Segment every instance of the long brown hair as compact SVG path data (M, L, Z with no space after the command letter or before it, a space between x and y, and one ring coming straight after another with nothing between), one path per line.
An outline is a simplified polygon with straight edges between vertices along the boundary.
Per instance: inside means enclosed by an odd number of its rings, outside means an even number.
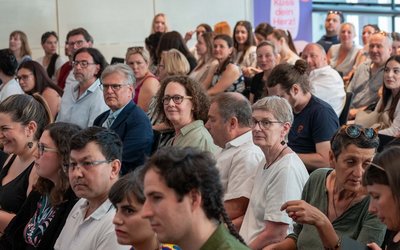
M387 105L391 97L392 101L390 106L388 110L388 114L391 121L393 121L394 117L395 110L400 98L400 90L399 92L396 96L392 96L392 91L386 87L385 83L383 86L382 103L382 105L378 108L378 112L380 113L384 112ZM400 57L399 55L395 55L393 56L392 56L386 61L385 66L385 70L386 72L386 67L389 62L391 61L395 61L400 64Z

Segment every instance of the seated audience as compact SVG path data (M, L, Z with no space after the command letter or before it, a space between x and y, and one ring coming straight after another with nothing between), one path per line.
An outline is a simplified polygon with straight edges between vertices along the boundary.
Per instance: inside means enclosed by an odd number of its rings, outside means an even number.
M379 27L375 24L367 24L363 26L362 32L362 36L363 48L360 49L358 56L357 56L355 65L354 65L352 74L354 74L354 71L356 67L357 67L366 60L369 59L369 39L371 35L380 31Z
M134 87L135 79L132 70L128 65L122 64L115 64L106 67L101 76L101 87L103 90L104 101L110 109L101 114L94 120L93 125L105 127L110 129L116 132L122 141L123 146L121 170L121 174L125 174L130 171L143 164L146 158L151 152L153 140L153 134L150 122L146 115L132 100L132 96L134 92Z
M152 229L149 220L142 217L143 211L143 205L145 201L145 197L143 191L143 185L140 174L139 169L122 177L112 186L108 195L110 201L116 209L116 213L113 219L113 223L115 227L115 231L118 243L122 245L131 245L133 249L142 250L152 250L156 249L163 250L181 249L178 246L169 244L160 244L157 236Z
M251 107L249 102L244 96L239 93L222 93L215 96L212 100L210 108L208 112L208 120L205 125L212 136L215 144L223 149L221 152L216 154L217 166L219 171L224 192L224 206L235 227L239 230L248 205L251 191L253 187L253 179L256 169L264 158L263 152L254 144L251 131L252 127Z
M295 153L302 159L308 170L310 172L317 168L329 166L329 142L335 132L339 127L338 117L330 105L311 94L309 80L306 72L307 68L307 63L302 60L298 60L295 65L284 64L280 64L275 67L268 78L267 85L268 94L280 96L288 100L294 112L294 120L289 132L289 140L288 144Z
M368 106L375 103L379 100L378 90L381 88L383 81L384 66L389 57L390 57L392 41L384 32L380 32L371 35L369 39L369 56L370 60L368 60L358 66L347 88L348 93L353 91L354 95L349 115L349 119L354 119L357 112L363 110Z
M46 125L50 123L52 119L49 109L44 99L39 94L28 95L23 94L19 95L12 95L0 103L0 141L3 146L3 152L10 154L0 172L0 232L4 234L4 230L11 220L18 212L30 193L38 177L36 171L32 171L35 161L35 155L37 150L37 143Z
M94 48L82 48L77 50L73 57L73 68L74 75L78 83L71 84L66 86L64 94L61 100L61 106L56 121L59 122L67 122L76 124L83 128L94 125L93 124L94 119L108 108L103 98L103 92L101 89L101 84L99 78L102 72L107 65L104 57L101 52Z
M278 63L287 63L293 65L294 65L296 61L301 58L297 55L297 53L291 34L288 30L276 29L274 29L272 33L267 36L267 40L274 44L275 48L280 55L280 62Z
M207 91L208 95L212 96L222 92L241 92L245 89L244 78L240 69L238 65L234 64L232 61L233 45L233 41L231 37L226 35L216 35L213 42L214 50L213 55L218 61L218 66L214 72L208 72L213 75L211 83L209 86L204 86Z
M134 76L136 80L134 93L133 100L143 111L147 112L151 99L157 92L160 86L159 82L155 76L149 71L150 60L150 56L148 52L142 47L132 47L128 49L126 55L126 64L133 70Z
M385 227L376 216L368 212L370 199L362 185L362 176L368 163L372 160L379 144L379 138L373 129L365 128L355 125L344 125L332 139L329 156L331 169L319 169L312 173L304 188L301 200L289 201L282 205L281 210L286 212L296 222L293 234L288 235L285 240L275 245L271 245L269 249L340 249L341 239L346 236L365 244L371 242L382 243L385 233Z
M339 117L343 109L345 103L346 93L345 93L343 80L339 73L335 70L327 63L327 59L326 54L323 48L318 44L314 43L310 43L304 48L301 56L308 64L309 78L311 90L310 90L312 94L331 105L338 117Z
M111 187L118 179L121 165L122 151L122 143L117 134L104 128L96 127L90 127L76 133L71 139L70 146L70 161L65 167L71 187L75 194L79 199L72 209L67 218L64 226L54 246L54 250L75 249L83 249L110 250L129 249L129 247L125 247L118 244L114 229L112 226L112 221L116 210L108 198L108 194Z
M303 187L308 178L308 173L306 168L300 158L286 144L287 138L293 119L293 112L288 101L280 97L273 96L264 98L259 100L252 106L253 110L252 116L253 136L254 143L260 147L266 159L258 165L254 180L254 184L250 198L249 206L246 212L242 226L240 230L240 234L251 249L261 249L273 243L283 240L285 235L292 232L293 226L292 219L284 212L280 211L280 206L286 201L300 198Z
M339 31L340 44L336 44L331 46L327 54L327 59L330 66L341 74L346 82L349 78L349 73L352 72L354 64L356 63L356 59L360 52L358 51L360 50L355 44L353 40L356 36L355 28L353 24L347 22L341 24Z
M196 34L197 41L198 41L200 36L201 36L205 33L211 33L213 32L212 27L205 23L202 23L197 26L195 31L192 31L186 32L184 39L185 43L187 43L192 37L195 32ZM190 51L199 63L199 55L198 55L196 47L194 47L190 49Z
M18 64L16 59L12 52L8 49L2 49L0 52L0 83L1 81L0 90L0 102L12 95L17 94L22 94L24 93L20 86L15 78L15 74L18 67Z
M151 31L150 33L153 34L157 32L165 33L169 31L168 23L167 22L167 18L165 14L163 13L157 13L153 18L152 22Z
M325 29L326 33L316 42L319 44L323 47L326 53L327 53L330 47L335 44L339 44L340 43L338 35L340 26L341 23L344 22L344 17L342 12L340 11L331 10L327 12L327 15L324 24Z
M398 167L398 157L400 154L400 146L390 146L382 152L375 156L373 161L366 170L363 177L363 184L367 189L370 196L369 212L376 215L387 227L386 237L383 246L382 244L383 249L394 250L400 248L400 219L399 215L400 205L400 196L399 191L400 173ZM380 250L381 242L368 243L368 247L373 250Z
M183 249L200 250L214 249L237 250L248 249L243 243L242 239L235 229L225 211L222 201L223 191L215 161L210 153L190 148L165 147L156 152L149 160L142 171L144 187L144 192L146 199L142 209L142 216L150 220L152 227L160 241L176 244Z
M201 150L206 150L214 153L219 149L213 142L211 135L205 127L203 123L207 121L207 114L209 107L209 99L205 92L202 88L199 83L186 76L171 76L162 81L160 89L157 96L157 101L156 112L162 116L162 121L174 128L175 136L168 141L167 145L170 145L180 147L186 147L188 146L195 147Z
M251 23L248 21L238 21L235 26L233 31L234 35L233 34L234 47L235 51L233 61L235 64L239 65L242 71L244 76L248 78L252 77L255 73L259 73L260 70L256 68L256 48L255 44L253 31Z
M145 39L145 43L146 49L149 53L150 57L150 64L149 69L152 74L156 74L157 72L157 66L159 61L157 57L157 49L159 42L160 39L163 33L159 32L157 32L155 33L150 35Z
M257 45L261 42L267 40L267 36L273 32L273 27L269 24L265 22L261 23L259 23L256 27L254 31L255 40Z
M213 49L214 33L210 32L206 32L198 36L197 39L196 50L199 57L197 67L188 75L193 79L200 83L204 86L210 86L212 79L212 74L209 72L214 72L218 66L218 62L213 56Z
M392 39L392 50L391 55L399 55L400 53L400 33L396 32L391 32L390 35Z
M380 134L383 134L395 137L400 137L400 104L399 100L400 96L400 56L390 56L385 65L383 79L384 80L382 96L375 108L372 112L368 113L364 111L358 112L356 116L355 123L363 126L372 127L378 129Z
M16 30L11 33L9 37L9 47L10 51L14 54L19 66L22 62L28 61L33 59L31 57L32 53L28 42L28 38L26 34L22 31Z
M53 119L55 118L57 114L60 109L61 101L61 97L63 94L63 90L50 79L44 70L44 69L38 62L34 61L27 61L20 64L17 71L17 79L22 89L26 94L30 94L37 93L43 96L47 103L50 109Z
M42 35L41 40L41 44L44 51L45 55L35 60L44 68L50 79L57 81L60 69L65 62L66 62L65 58L57 54L58 42L58 35L53 31L49 31L51 32L46 32Z
M37 152L35 155L35 167L39 178L25 202L17 214L10 223L6 229L0 240L0 249L53 249L54 244L65 223L67 216L77 200L69 184L67 173L63 172L63 166L69 162L69 143L72 136L79 131L79 126L65 123L54 123L47 126L46 127L37 145Z
M269 76L273 68L279 63L280 57L276 50L274 45L268 41L263 41L258 44L256 52L257 59L257 63L258 67L263 71L258 73L253 77L250 88L250 94L249 99L251 103L253 103L267 95L266 90L266 83Z

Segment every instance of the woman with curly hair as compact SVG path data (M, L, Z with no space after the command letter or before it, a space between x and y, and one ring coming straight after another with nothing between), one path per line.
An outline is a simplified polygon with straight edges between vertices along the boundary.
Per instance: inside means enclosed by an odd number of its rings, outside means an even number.
M167 78L161 83L161 87L157 96L157 104L156 109L166 123L173 127L175 131L175 136L166 144L181 147L185 147L189 146L196 147L202 150L206 150L212 152L216 151L218 147L213 143L213 139L204 125L207 119L207 116L210 103L207 95L200 84L187 76L172 76Z

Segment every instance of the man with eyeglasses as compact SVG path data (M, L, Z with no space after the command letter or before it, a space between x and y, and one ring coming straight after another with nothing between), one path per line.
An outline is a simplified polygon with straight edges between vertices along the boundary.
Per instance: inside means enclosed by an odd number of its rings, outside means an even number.
M153 142L153 133L150 121L144 111L133 102L134 86L135 80L133 71L127 64L114 64L107 67L103 72L101 76L101 87L103 91L104 101L110 109L99 115L94 121L93 125L103 127L109 128L117 133L123 142L123 154L121 172L122 175L134 170L137 167L144 164L145 157L150 155Z
M94 48L82 48L77 50L73 58L74 75L78 82L77 84L73 84L66 86L64 93L61 100L60 110L57 116L56 122L67 122L76 124L83 128L91 126L96 117L108 109L108 107L104 101L103 96L103 91L101 90L99 77L107 64L101 52Z
M72 63L73 57L76 51L81 48L93 47L93 39L86 29L82 28L77 28L68 32L66 39L66 53L70 60L64 64L60 69L59 75L57 81L59 86L64 89L66 85L77 83L77 81L74 76L73 71L73 67Z
M129 249L129 247L118 245L112 222L115 212L115 208L108 199L108 193L112 185L117 181L121 165L122 153L122 143L117 134L107 129L98 127L90 127L79 132L71 138L70 147L70 163L63 167L68 175L71 187L75 193L80 199L73 207L59 236L54 246L55 250L74 249L99 250L110 250Z
M371 35L369 39L369 56L370 60L367 60L356 68L354 75L347 88L347 92L353 92L354 96L349 113L349 119L354 119L357 113L371 105L378 102L379 98L378 92L381 87L383 82L384 68L386 62L390 57L392 49L392 41L390 36L385 32L378 32Z
M344 20L343 13L340 11L329 10L327 14L325 21L325 26L326 34L321 37L317 42L319 44L323 47L326 53L327 53L330 47L334 44L338 44L340 43L338 35L340 26L341 24Z
M205 126L209 131L213 138L215 144L223 149L221 152L216 154L217 166L220 174L224 192L224 206L230 218L237 229L240 229L249 201L250 196L253 185L253 180L256 169L260 165L264 158L263 153L260 148L253 143L252 132L252 112L250 102L240 93L222 93L213 98L208 114L208 120Z

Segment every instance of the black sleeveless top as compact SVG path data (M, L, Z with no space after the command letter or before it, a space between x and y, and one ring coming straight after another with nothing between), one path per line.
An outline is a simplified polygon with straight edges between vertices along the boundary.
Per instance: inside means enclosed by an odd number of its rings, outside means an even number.
M2 210L13 213L17 213L21 207L25 200L27 196L27 190L29 183L29 176L32 169L34 165L33 161L26 169L15 178L6 184L5 185L0 185L0 207ZM7 174L10 168L16 157L16 155L13 155L9 162L3 168L0 173L0 184L1 184L3 179Z

